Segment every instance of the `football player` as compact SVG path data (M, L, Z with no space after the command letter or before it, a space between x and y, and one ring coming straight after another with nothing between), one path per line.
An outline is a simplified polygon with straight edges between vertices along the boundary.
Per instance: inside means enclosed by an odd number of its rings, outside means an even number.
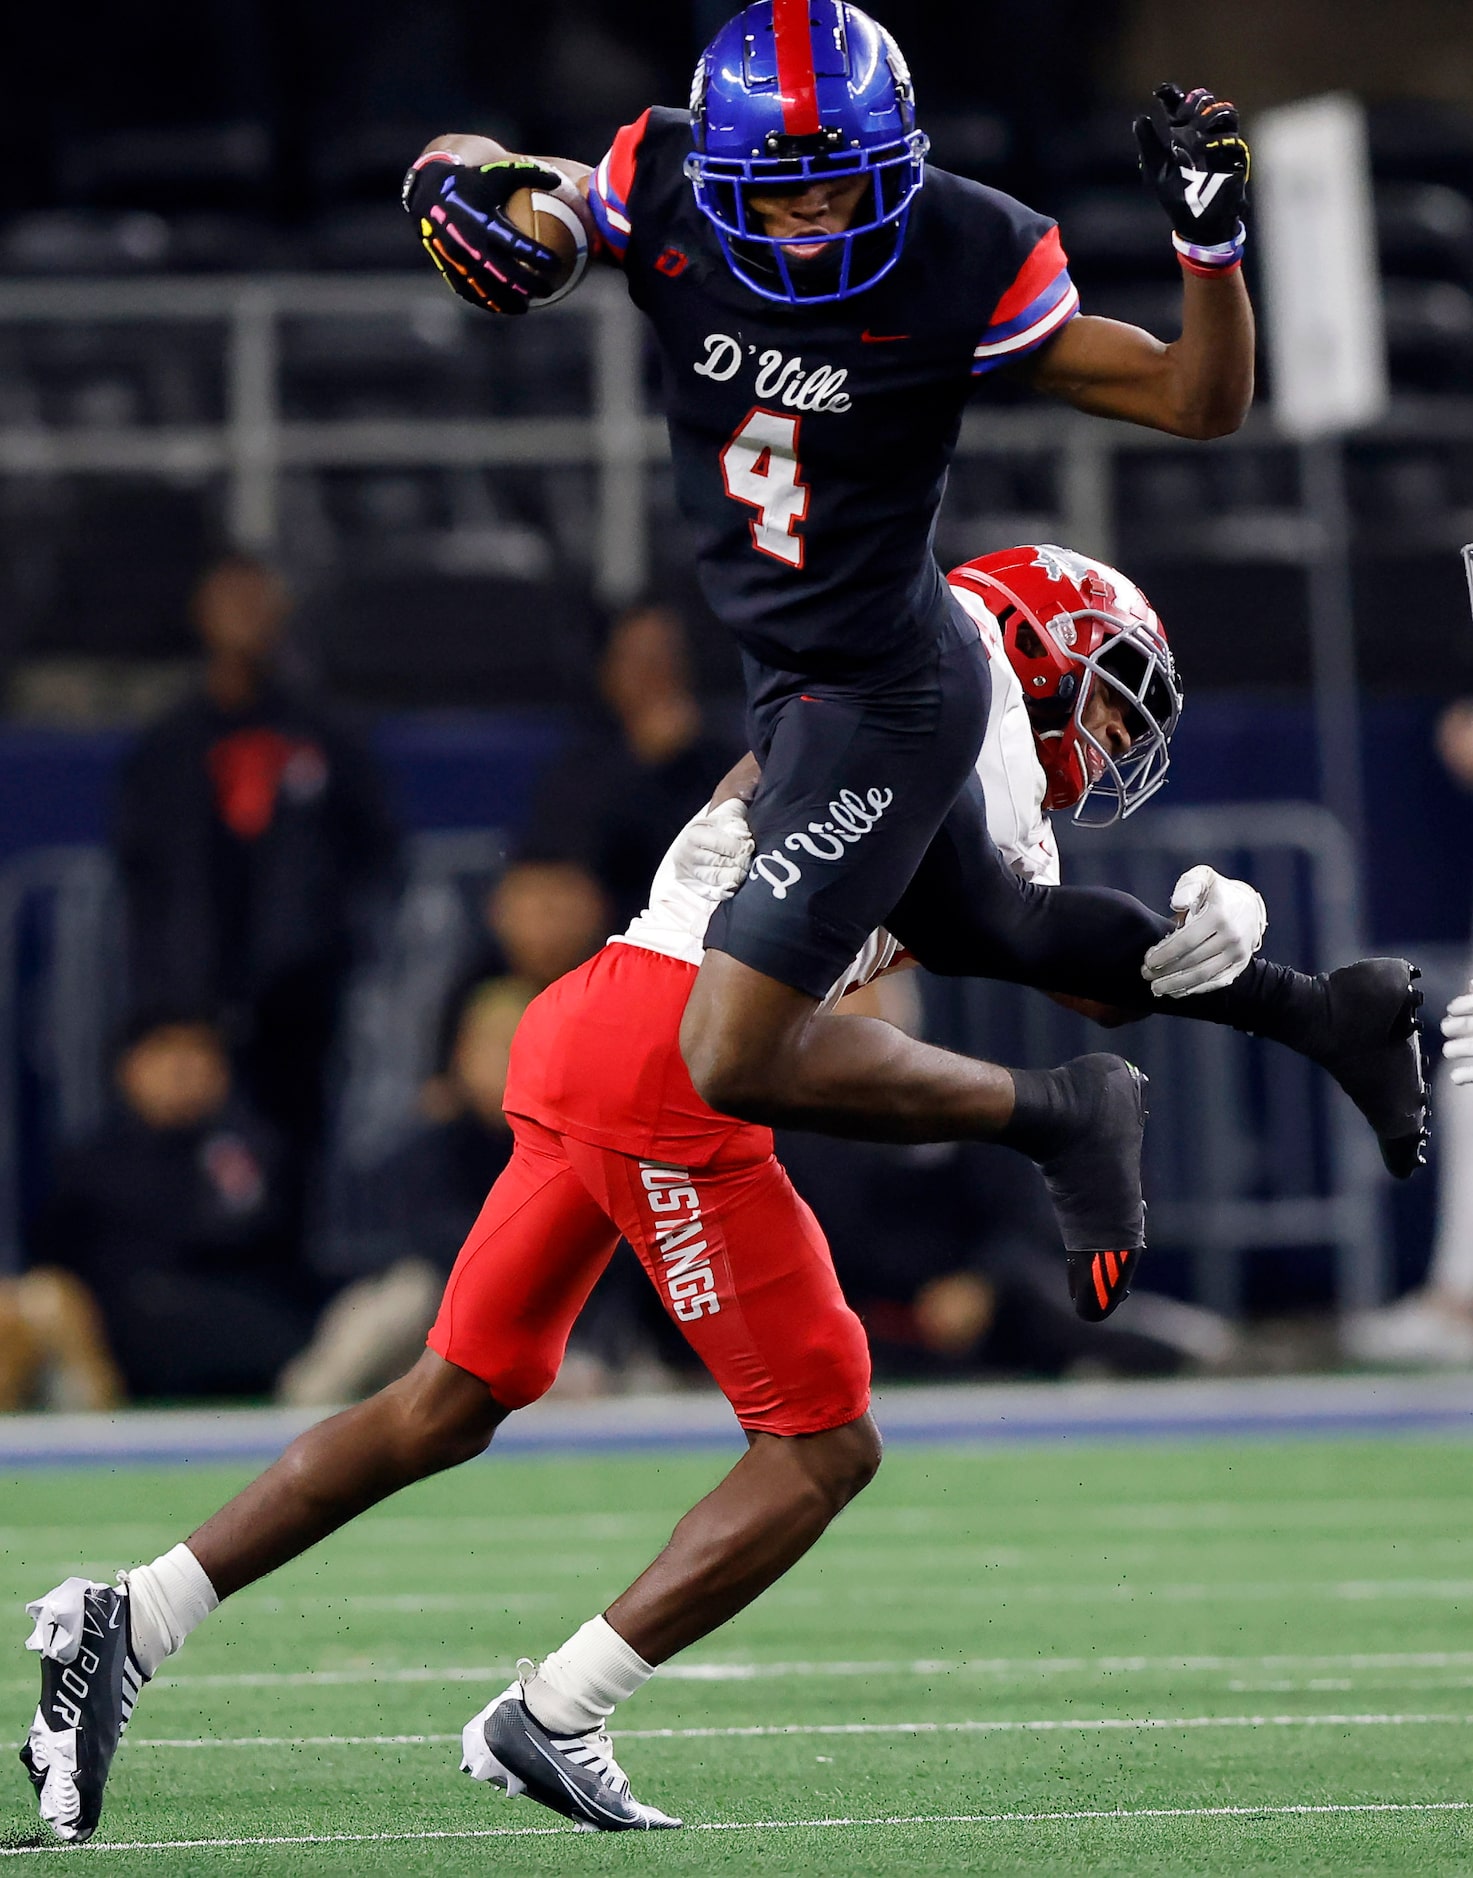
M562 287L559 258L513 223L507 205L530 185L584 215L600 261L621 269L660 346L678 500L693 529L704 594L744 651L750 743L763 769L750 817L757 857L745 884L717 911L682 1027L683 1056L702 1099L733 1117L896 1141L988 1137L1024 1147L1056 1119L1037 1094L977 1063L822 1011L824 996L872 931L884 922L920 962L949 970L961 947L1008 975L1062 990L1081 957L1141 958L1139 927L1105 899L1085 922L1067 894L1030 893L995 852L975 766L989 709L989 676L974 630L935 565L930 538L963 410L979 378L1005 365L1082 410L1204 439L1236 429L1252 398L1253 320L1240 269L1248 159L1234 108L1206 91L1161 87L1136 127L1144 168L1164 204L1183 271L1183 333L1168 345L1133 327L1082 316L1056 225L1012 198L929 166L907 66L892 36L848 0L758 0L725 24L699 61L688 111L653 108L619 132L599 167L518 157L482 135L440 136L414 162L403 197L426 249L453 289L475 307L518 316ZM1097 1097L1082 1086L1050 1097L1086 1109Z
M465 1770L598 1829L661 1828L678 1822L633 1798L607 1738L608 1716L666 1660L742 1609L802 1555L874 1472L879 1456L863 1331L841 1297L822 1233L774 1159L769 1131L716 1113L697 1096L680 1056L678 1035L710 920L755 862L736 771L665 857L645 910L624 934L534 1002L514 1045L506 1098L518 1146L458 1259L425 1355L403 1380L298 1438L275 1465L184 1542L111 1588L74 1577L28 1607L43 1668L42 1699L22 1753L48 1825L70 1842L94 1831L116 1743L143 1684L220 1600L274 1569L398 1488L482 1452L505 1416L551 1387L571 1326L622 1232L631 1241L670 1313L730 1400L750 1446L729 1476L680 1522L665 1550L624 1594L473 1717L462 1734ZM1129 814L1163 779L1181 699L1161 622L1123 575L1060 549L1028 547L972 562L952 575L997 676L980 773L996 840L1011 869L1051 879L1058 867L1045 809L1079 804ZM1172 1010L1285 1037L1288 973L1257 958L1263 906L1251 888L1200 869L1177 883L1185 919L1176 932L1144 913L1133 987L1111 975L1117 1007ZM1421 1075L1414 1039L1363 1034L1335 990L1366 966L1298 983L1325 1028L1321 1055L1384 1130L1397 1101L1415 1108ZM1075 1183L1102 1186L1092 1203L1139 1212L1139 1109L1125 1130L1058 1105L1052 1142L1033 1143L1066 1209ZM1098 1320L1123 1298L1135 1258L1112 1253L1069 1260L1076 1309ZM874 933L825 1001L904 962L894 937ZM1088 1057L1035 1079L1042 1093L1072 1081ZM847 1015L884 1042L891 1028ZM1129 1082L1127 1066L1106 1057L1110 1076Z

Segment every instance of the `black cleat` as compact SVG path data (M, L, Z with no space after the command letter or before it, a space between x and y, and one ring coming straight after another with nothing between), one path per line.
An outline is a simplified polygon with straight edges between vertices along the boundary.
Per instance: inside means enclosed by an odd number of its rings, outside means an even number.
M1082 1056L1062 1066L1075 1086L1077 1119L1065 1144L1038 1159L1057 1217L1068 1258L1070 1295L1079 1317L1095 1323L1109 1316L1126 1296L1145 1244L1145 1216L1141 1172L1147 1077L1123 1058L1108 1053Z
M609 1737L603 1728L573 1736L556 1736L544 1729L527 1708L520 1679L464 1726L462 1771L505 1789L509 1796L523 1794L573 1821L581 1831L617 1831L679 1828L683 1822L632 1799L628 1779L615 1759Z
M1430 1099L1420 1016L1423 994L1417 987L1420 970L1401 958L1366 959L1329 973L1324 981L1330 1040L1314 1057L1334 1077L1375 1131L1383 1162L1394 1178L1406 1179L1426 1163L1430 1126Z
M25 1609L36 1625L26 1646L42 1655L42 1696L20 1756L38 1796L41 1820L61 1839L78 1845L91 1837L101 1816L104 1789L116 1750L145 1678L131 1651L127 1592L74 1577Z
M1102 1322L1129 1294L1129 1286L1144 1247L1126 1251L1071 1252L1067 1254L1069 1292L1078 1316L1089 1322Z

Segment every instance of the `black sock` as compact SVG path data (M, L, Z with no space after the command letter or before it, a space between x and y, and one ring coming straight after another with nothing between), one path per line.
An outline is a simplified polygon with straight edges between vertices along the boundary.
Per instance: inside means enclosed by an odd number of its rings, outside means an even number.
M1046 1070L1010 1069L1015 1093L1013 1116L993 1139L1038 1161L1048 1156L1077 1131L1078 1097L1073 1079L1065 1066Z
M1261 958L1254 958L1233 983L1219 991L1179 999L1163 998L1156 1001L1157 1012L1216 1021L1252 1035L1273 1039L1314 1059L1330 1045L1330 1028L1326 976L1310 976Z

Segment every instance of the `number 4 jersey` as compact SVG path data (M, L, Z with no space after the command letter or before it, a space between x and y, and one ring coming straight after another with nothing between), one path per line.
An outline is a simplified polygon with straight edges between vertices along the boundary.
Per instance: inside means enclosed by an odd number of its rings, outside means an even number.
M866 690L925 658L945 610L930 537L965 404L979 376L1041 346L1075 314L1079 304L1055 224L1004 195L934 168L917 196L900 260L876 286L847 300L804 307L768 302L733 277L683 172L692 132L685 112L654 108L620 133L590 182L589 201L608 250L625 268L632 298L653 322L661 353L678 501L693 529L703 591L749 657L770 670L762 692L783 688L778 675Z

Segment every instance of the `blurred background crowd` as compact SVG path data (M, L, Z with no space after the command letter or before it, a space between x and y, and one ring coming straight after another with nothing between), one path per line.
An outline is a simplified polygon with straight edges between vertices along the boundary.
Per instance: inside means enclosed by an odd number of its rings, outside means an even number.
M396 197L406 161L448 127L596 161L614 129L653 101L676 103L726 0L552 0L538 8L376 0L147 0L81 21L34 10L16 22L0 88L0 1206L0 1408L232 1395L327 1403L374 1388L413 1357L451 1262L510 1146L500 1103L510 1037L529 998L628 923L669 840L743 747L734 657L694 595L660 444L657 393L615 296L592 293L514 329L468 319L427 274ZM951 561L1020 539L1059 539L1116 561L1151 594L1174 639L1189 698L1169 800L1113 845L1070 844L1066 865L1164 897L1179 855L1260 871L1274 954L1313 967L1352 947L1423 958L1434 1005L1466 975L1473 738L1473 636L1456 548L1473 534L1473 46L1459 5L1248 4L1195 20L1155 0L914 1L897 17L936 160L1057 214L1085 307L1172 334L1179 294L1164 220L1135 177L1131 112L1162 77L1205 82L1254 110L1338 85L1366 98L1392 405L1385 421L1344 443L1364 818L1346 831L1264 810L1319 797L1305 610L1321 544L1297 453L1263 413L1221 447L1092 443L994 374L956 470L937 547ZM1161 1042L1156 1293L1102 1332L1069 1314L1047 1202L1024 1163L985 1148L881 1149L794 1136L781 1144L889 1375L1157 1373L1278 1361L1268 1323L1296 1327L1282 1360L1473 1362L1473 1192L1387 1194L1320 1095L1237 1045ZM631 1257L620 1255L580 1327L562 1386L589 1391L698 1382ZM880 991L882 1015L960 1046L1021 1058L1093 1045L1013 996L928 984Z

